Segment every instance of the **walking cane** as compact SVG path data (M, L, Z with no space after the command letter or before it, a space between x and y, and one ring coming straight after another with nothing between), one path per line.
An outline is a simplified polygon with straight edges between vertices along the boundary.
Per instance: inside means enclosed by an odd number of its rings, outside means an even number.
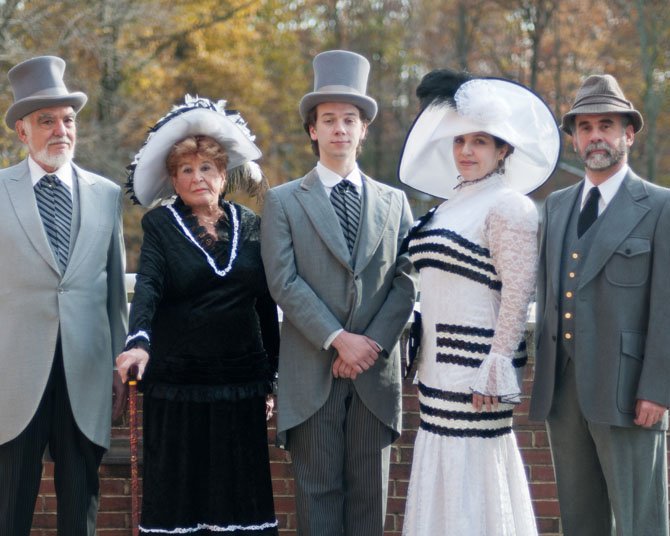
M131 512L132 536L139 536L139 492L138 469L138 435L137 412L137 379L136 381L137 370L134 366L129 371L129 379L128 383L129 393L129 415L130 437L130 454L131 476Z

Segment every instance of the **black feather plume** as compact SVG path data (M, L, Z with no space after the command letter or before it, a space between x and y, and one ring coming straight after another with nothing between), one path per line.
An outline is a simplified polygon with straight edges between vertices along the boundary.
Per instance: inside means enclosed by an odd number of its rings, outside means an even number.
M446 102L450 104L454 104L453 100L456 92L461 85L473 77L468 73L456 71L449 69L438 69L425 74L416 90L416 95L420 101L420 107L422 111L428 106L433 103L437 103Z

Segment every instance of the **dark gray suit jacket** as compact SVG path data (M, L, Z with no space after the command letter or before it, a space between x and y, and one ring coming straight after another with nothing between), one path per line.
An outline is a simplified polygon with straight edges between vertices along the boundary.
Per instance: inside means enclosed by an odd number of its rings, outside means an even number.
M626 427L633 426L636 399L645 399L670 407L670 191L640 179L631 171L626 176L619 190L602 215L592 247L584 263L575 295L575 364L579 402L583 414L590 421ZM536 368L529 417L534 420L546 420L551 408L555 388L557 351L559 343L559 286L561 259L566 229L571 212L582 187L581 183L549 195L545 205L539 267L536 318ZM667 415L655 428L668 429Z
M401 378L398 339L412 311L415 298L416 274L407 256L399 254L401 243L412 223L410 208L403 192L364 177L364 196L360 231L352 260L339 221L316 171L312 171L304 177L272 189L266 195L261 227L261 249L270 293L284 312L279 356L278 435L283 442L285 431L306 420L324 404L329 394L332 381L331 366L335 356L334 349L324 350L323 345L329 335L340 328L369 336L389 352L388 358L380 357L373 367L358 376L354 383L359 396L374 415L399 435L401 424Z

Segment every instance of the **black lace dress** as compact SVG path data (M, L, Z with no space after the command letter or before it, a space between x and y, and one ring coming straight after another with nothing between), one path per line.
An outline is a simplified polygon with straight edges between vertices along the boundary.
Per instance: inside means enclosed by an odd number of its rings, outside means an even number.
M279 340L276 307L268 293L260 253L258 216L244 207L222 201L225 214L216 225L218 239L208 235L179 197L173 204L152 209L142 220L144 237L130 317L130 332L126 349L141 345L151 354L141 387L144 393L144 451L142 516L140 530L144 533L277 535L272 493L265 414L265 395L270 392L276 368Z

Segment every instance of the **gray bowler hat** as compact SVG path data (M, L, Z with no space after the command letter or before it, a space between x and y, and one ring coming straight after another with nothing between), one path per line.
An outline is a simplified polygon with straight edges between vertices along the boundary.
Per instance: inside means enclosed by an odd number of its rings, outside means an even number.
M366 94L367 84L370 67L368 60L361 55L348 51L334 50L320 53L313 59L314 77L314 91L305 95L300 102L299 109L301 117L305 120L309 111L318 104L328 102L342 102L352 104L362 109L369 120L373 120L377 113L377 102Z
M609 113L624 114L629 116L636 133L643 128L643 119L640 113L636 110L631 102L627 100L616 79L611 75L592 75L587 78L579 89L571 110L563 116L560 129L571 135L574 124L575 116L582 114L605 114Z
M72 106L76 113L87 103L87 95L81 92L69 92L63 80L63 76L65 69L65 61L59 57L51 56L39 56L25 61L15 66L7 72L14 96L14 102L5 115L5 122L11 129L15 128L16 121L39 109L57 106Z

